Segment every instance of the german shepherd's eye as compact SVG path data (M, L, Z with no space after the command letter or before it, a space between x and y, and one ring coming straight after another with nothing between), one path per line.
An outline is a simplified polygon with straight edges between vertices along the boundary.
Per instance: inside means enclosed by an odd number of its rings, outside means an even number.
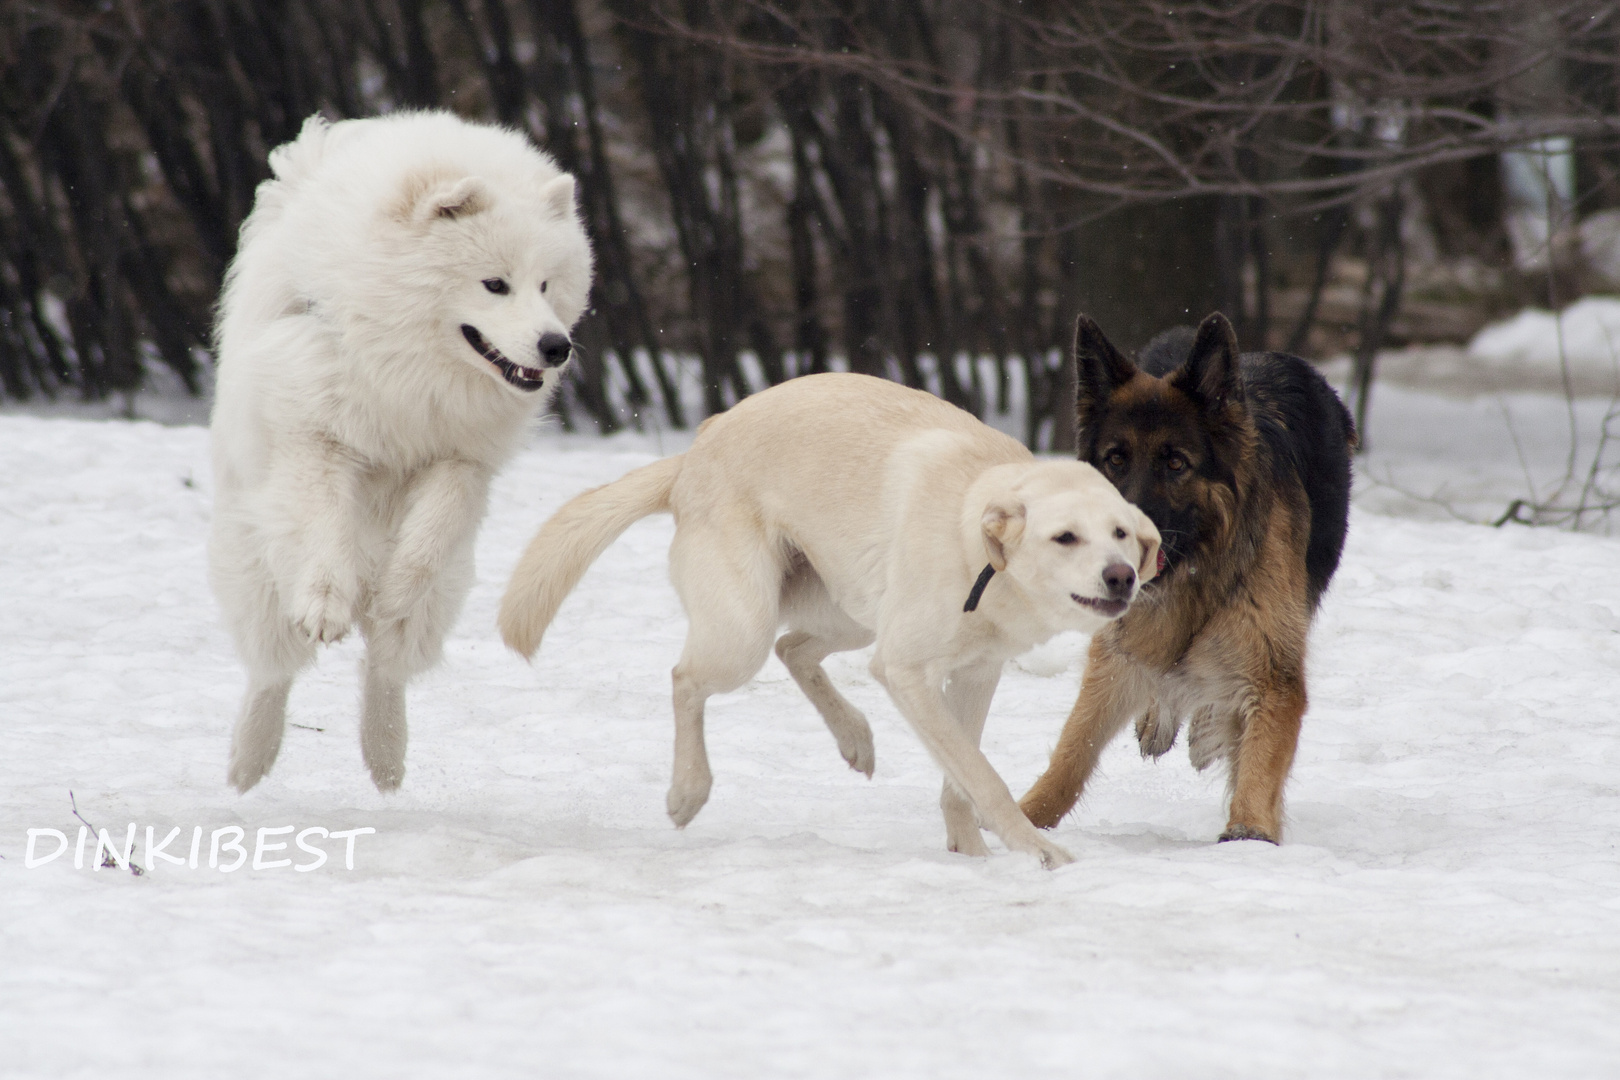
M1054 542L1066 546L1072 546L1079 542L1078 538L1072 531L1066 531L1052 538Z
M1165 465L1166 469L1173 474L1182 472L1187 466L1187 460L1179 454L1171 454L1166 458Z
M510 291L510 287L504 279L498 278L490 278L482 281L483 286L491 293L497 295L507 295Z
M1105 454L1103 458L1103 465L1111 471L1121 471L1128 465L1128 459L1125 453L1117 448Z

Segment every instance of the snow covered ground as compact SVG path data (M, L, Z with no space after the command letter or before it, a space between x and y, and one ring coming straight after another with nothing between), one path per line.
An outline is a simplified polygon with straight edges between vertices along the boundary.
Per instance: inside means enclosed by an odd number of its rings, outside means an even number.
M334 646L297 686L282 760L261 787L240 798L224 785L227 738L243 680L204 583L208 433L201 428L0 415L0 1077L1143 1077L1614 1077L1620 1057L1620 540L1449 522L1433 495L1467 516L1494 516L1523 483L1505 414L1538 476L1563 470L1564 402L1534 395L1470 399L1379 385L1347 555L1312 636L1311 706L1292 779L1286 844L1213 843L1224 822L1223 777L1193 772L1179 748L1156 765L1117 743L1080 810L1056 831L1079 861L1054 873L1006 852L981 861L946 854L937 803L939 774L854 654L829 661L832 676L873 720L879 765L871 782L847 769L814 712L774 660L754 684L710 704L714 797L688 830L675 831L662 813L672 740L666 682L685 628L664 568L669 519L643 521L608 552L563 609L533 667L503 650L492 623L504 579L532 530L568 496L679 446L678 438L541 436L500 480L479 543L479 581L438 670L412 688L409 771L401 793L378 796L358 759L354 642ZM1016 792L1038 775L1078 685L1083 639L1055 641L1009 667L986 734L986 751ZM182 859L202 826L198 868L164 862L140 877L73 855L26 867L29 828L77 837L78 811L144 862L147 826ZM348 870L342 840L304 839L329 854L319 868L252 868L259 829L266 832L260 861L316 862L293 842L304 829L362 829ZM234 873L208 867L213 830L236 825L250 858ZM1577 410L1587 431L1604 401Z

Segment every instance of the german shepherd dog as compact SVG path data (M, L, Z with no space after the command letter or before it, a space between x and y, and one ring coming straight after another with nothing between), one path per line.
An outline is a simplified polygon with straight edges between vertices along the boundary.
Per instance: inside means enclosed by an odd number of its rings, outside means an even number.
M1229 820L1219 840L1252 839L1280 842L1283 792L1307 703L1304 664L1309 623L1339 562L1347 528L1351 453L1357 442L1353 421L1333 389L1305 360L1277 352L1243 354L1228 319L1215 312L1196 329L1162 333L1143 351L1140 369L1117 350L1088 316L1078 318L1075 341L1079 458L1097 467L1161 532L1160 572L1125 615L1094 635L1080 694L1046 770L1020 804L1034 825L1050 829L1074 807L1105 746L1131 718L1143 756L1162 757L1188 721L1190 761L1200 771L1222 755L1229 761Z

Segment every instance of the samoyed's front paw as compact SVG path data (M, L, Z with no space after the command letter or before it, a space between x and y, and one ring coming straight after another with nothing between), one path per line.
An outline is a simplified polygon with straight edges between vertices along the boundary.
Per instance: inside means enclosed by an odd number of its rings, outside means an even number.
M307 640L317 643L331 643L341 640L352 626L355 616L353 600L341 594L334 586L311 588L295 610L300 613L295 618L296 624Z

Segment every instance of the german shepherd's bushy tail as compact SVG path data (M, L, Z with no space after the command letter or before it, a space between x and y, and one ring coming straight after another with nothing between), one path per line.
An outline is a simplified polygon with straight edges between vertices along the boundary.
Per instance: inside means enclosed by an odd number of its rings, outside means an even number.
M527 547L514 571L502 601L498 622L505 644L522 655L531 659L561 604L601 553L635 521L670 509L670 493L681 468L682 454L634 470L618 480L576 496L551 517Z

